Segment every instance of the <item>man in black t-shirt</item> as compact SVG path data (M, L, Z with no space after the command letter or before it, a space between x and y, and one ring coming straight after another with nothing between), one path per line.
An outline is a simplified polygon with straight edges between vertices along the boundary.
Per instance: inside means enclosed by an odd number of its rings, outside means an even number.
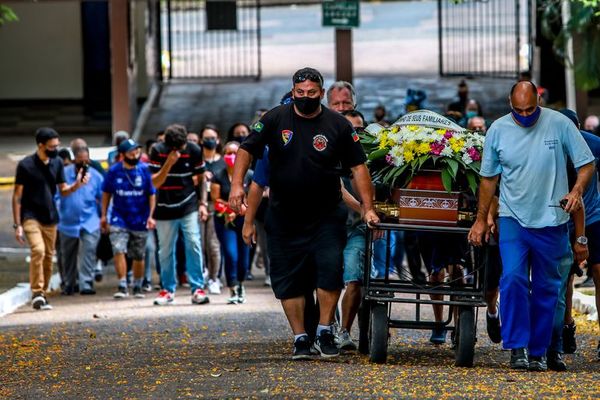
M165 131L165 141L157 143L152 149L149 166L152 173L153 184L158 190L157 202L154 215L158 237L161 280L163 288L154 302L155 305L165 305L173 303L177 284L175 264L176 264L175 251L179 230L184 235L187 276L192 292L192 304L208 304L209 299L204 290L203 263L198 213L204 220L207 215L206 189L204 191L203 175L205 167L200 146L188 141L186 128L180 125L169 125ZM198 179L195 186L194 179L197 175Z
M331 328L335 310L343 284L343 251L346 240L346 210L342 205L340 177L344 169L351 169L361 199L364 220L370 224L378 223L378 218L372 207L372 187L364 152L350 123L341 115L320 105L324 95L322 74L311 68L303 68L293 75L293 103L279 106L267 113L253 127L252 133L239 148L233 176L230 203L235 210L245 209L243 179L253 157L262 158L265 146L269 146L270 175L269 182L271 198L266 223L271 270L271 282L276 297L280 300L295 336L293 359L309 358L311 354L311 344L304 326L304 295L317 287L317 295L320 305L320 315L314 347L324 358L339 355Z
M36 134L37 151L19 162L17 167L12 204L15 234L16 240L21 244L25 244L25 237L31 248L30 275L30 281L33 308L39 310L47 310L52 308L48 303L45 294L48 288L52 272L52 258L54 253L58 219L58 214L54 199L58 187L61 196L69 196L88 181L88 176L83 174L83 170L79 171L73 184L69 185L65 182L63 163L57 156L60 143L58 133L50 128L39 128Z

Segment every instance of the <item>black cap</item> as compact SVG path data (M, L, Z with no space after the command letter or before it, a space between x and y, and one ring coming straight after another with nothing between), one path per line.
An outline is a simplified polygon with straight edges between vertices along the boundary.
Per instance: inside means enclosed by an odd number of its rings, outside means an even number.
M119 153L125 153L130 151L141 147L137 142L132 139L127 139L119 144L118 149Z
M564 108L558 111L564 115L572 121L579 130L580 124L580 122L577 115L575 111L572 110L567 108Z
M48 141L52 139L59 138L59 136L57 132L53 129L48 127L41 127L43 128L39 128L36 132L36 143L39 144L44 144Z

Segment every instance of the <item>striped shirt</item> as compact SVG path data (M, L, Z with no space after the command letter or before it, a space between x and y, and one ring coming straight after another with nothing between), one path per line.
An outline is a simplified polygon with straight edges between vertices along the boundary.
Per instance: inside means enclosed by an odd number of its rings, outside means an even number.
M203 160L201 148L196 144L188 142L184 150L180 150L180 157L171 169L164 183L158 190L157 203L154 215L154 219L165 220L169 220L178 219L198 210L198 200L196 188L193 181L193 176L201 174L205 171L205 165ZM166 161L171 150L163 143L159 143L154 146L150 156L149 166L152 174L158 173Z

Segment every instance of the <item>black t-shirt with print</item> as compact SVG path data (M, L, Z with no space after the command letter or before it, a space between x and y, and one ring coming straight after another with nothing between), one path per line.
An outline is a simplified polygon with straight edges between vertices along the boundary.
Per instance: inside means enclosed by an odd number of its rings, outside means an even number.
M154 214L154 219L165 220L171 220L181 218L193 212L198 210L198 200L196 188L193 181L193 176L201 174L205 171L205 167L201 150L199 146L188 141L184 150L180 151L180 157L171 169L164 183L158 190L157 202ZM152 174L158 173L166 161L171 149L167 147L165 143L161 142L154 146L150 155L149 167Z
M323 107L318 117L307 119L296 114L291 103L277 107L267 113L253 127L250 136L241 144L241 148L249 152L256 158L262 158L265 146L269 145L270 181L270 211L273 216L273 220L281 229L298 231L314 226L325 216L333 212L341 201L341 192L340 177L344 170L366 162L366 156L350 123L342 115Z
M225 201L228 201L231 189L231 182L228 174L227 169L222 169L217 172L212 179L212 182L219 185L220 189L220 198ZM249 187L252 180L252 172L251 170L247 172L243 183L244 191L248 194Z
M54 199L57 189L57 185L65 183L64 168L60 158L51 158L46 165L41 160L36 153L26 157L18 163L15 180L15 184L24 186L21 201L21 223L28 219L33 219L44 225L53 225L58 223L59 218Z

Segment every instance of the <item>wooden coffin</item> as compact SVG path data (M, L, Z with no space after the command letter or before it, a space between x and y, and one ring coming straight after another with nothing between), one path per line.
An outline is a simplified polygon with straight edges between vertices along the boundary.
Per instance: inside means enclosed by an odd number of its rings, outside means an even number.
M456 226L458 219L458 212L460 200L460 193L432 190L398 189L392 190L392 199L394 203L398 205L399 222L404 224L425 225L450 226Z

